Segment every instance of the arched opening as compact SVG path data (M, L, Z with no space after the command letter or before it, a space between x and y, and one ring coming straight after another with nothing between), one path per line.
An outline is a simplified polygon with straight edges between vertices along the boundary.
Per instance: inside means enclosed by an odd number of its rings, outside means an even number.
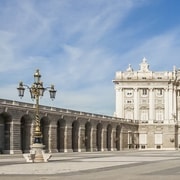
M96 141L97 151L101 151L102 147L101 142L102 144L102 125L103 124L99 123L97 125L97 129L96 133L97 131L96 137Z
M79 122L78 121L74 121L72 124L72 148L73 152L78 152L79 147L78 143L79 145Z
M32 139L31 133L32 123L32 119L27 115L26 115L22 117L21 120L21 149L23 153L29 152L30 150L30 146L32 141L31 137Z
M111 146L112 132L112 126L109 124L107 127L107 150L110 151L111 151Z
M49 144L49 128L50 122L48 118L49 117L44 117L40 120L41 126L42 140L43 145L45 145L45 150L48 151L49 151L49 147L50 149Z
M85 125L85 145L86 151L91 151L91 126L90 122L87 122Z
M66 121L64 120L58 120L57 125L57 148L59 152L64 152L65 148L65 131Z
M115 138L116 142L116 148L119 152L120 150L120 137L121 127L119 124L116 128L116 140Z
M12 120L11 115L5 112L4 112L0 114L0 126L1 124L0 129L0 153L10 153L10 143L11 131L10 133L11 128L11 124Z

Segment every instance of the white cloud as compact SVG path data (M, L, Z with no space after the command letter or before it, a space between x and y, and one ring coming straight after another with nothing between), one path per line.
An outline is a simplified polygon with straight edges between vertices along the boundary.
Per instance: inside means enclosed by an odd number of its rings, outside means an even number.
M138 65L144 56L148 59L151 67L158 67L172 69L168 66L172 64L179 65L178 57L179 47L178 43L179 35L179 30L175 30L159 35L148 36L143 39L140 35L138 41L133 41L131 37L134 37L142 31L141 27L124 29L123 24L129 14L136 8L147 3L147 1L135 0L118 1L114 0L110 1L98 0L99 1L87 0L83 1L65 0L42 1L30 0L24 1L18 0L13 2L9 1L1 8L0 25L0 56L1 60L0 73L1 86L0 91L2 98L14 99L18 100L16 85L21 80L26 83L31 84L33 80L33 73L39 67L45 85L49 85L53 83L58 91L56 100L51 103L47 95L40 101L44 104L48 104L81 110L106 114L113 114L115 101L114 100L114 92L112 80L117 70L125 70L128 64ZM29 97L24 97L23 100L31 102ZM123 52L124 47L127 47Z

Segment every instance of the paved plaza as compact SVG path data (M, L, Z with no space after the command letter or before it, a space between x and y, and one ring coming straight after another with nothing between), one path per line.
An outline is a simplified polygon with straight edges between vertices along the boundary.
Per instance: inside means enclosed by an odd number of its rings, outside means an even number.
M52 157L48 163L26 163L22 155L0 155L0 180L9 180L13 178L21 180L57 180L55 179L71 180L121 180L119 179L126 180L150 180L154 179L159 180L173 180L180 179L180 151L123 151L119 152L95 152L89 153L85 152L77 153L64 153L52 154Z

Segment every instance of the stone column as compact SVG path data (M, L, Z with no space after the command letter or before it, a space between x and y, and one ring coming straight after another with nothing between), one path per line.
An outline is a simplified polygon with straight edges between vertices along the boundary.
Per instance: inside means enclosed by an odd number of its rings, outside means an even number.
M107 137L106 139L107 135L107 132L105 128L104 130L104 126L103 126L101 134L101 140L102 138L101 143L101 151L107 151L107 150L106 143L107 145L106 141Z
M67 124L64 128L64 148L63 152L68 152L67 148L68 150L67 146L68 148L67 143L67 138L68 140L67 135Z
M153 124L153 122L155 119L155 111L154 106L155 108L154 99L154 91L151 87L149 90L149 124Z
M173 93L173 110L174 116L173 114L174 122L172 123L176 123L177 117L178 117L177 112L178 114L177 107L177 86L174 86Z
M91 153L94 149L93 142L94 141L93 136L93 129L95 128L91 127L90 138L90 151Z
M118 117L123 118L124 117L123 108L124 104L123 99L123 89L118 87L116 87L116 109L115 116Z
M165 116L164 120L164 124L168 124L169 118L169 95L167 87L164 92L164 103L165 107L164 112L165 110L164 115L165 115L164 118Z
M81 135L82 130L80 125L79 127L78 136L78 145L77 149L78 147L77 151L80 152L81 152L81 146L82 140L80 139L82 138Z
M173 85L170 84L169 89L168 95L169 99L168 110L169 108L169 113L168 118L169 122L173 120L173 112L174 114L173 109L173 105L174 107L173 100L173 96L174 98L173 93Z
M138 89L136 88L134 88L134 120L139 120L139 109L138 96Z
M98 150L97 147L97 128L94 124L94 126L92 126L92 133L91 131L92 135L92 139L91 137L92 141L92 151L97 151Z

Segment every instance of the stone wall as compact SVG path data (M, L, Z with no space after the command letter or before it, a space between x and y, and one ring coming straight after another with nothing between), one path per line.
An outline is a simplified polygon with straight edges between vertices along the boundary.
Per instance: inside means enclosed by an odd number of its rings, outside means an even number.
M70 152L93 151L114 151L127 149L132 148L137 148L138 136L138 126L137 122L132 121L114 117L71 110L45 106L40 106L41 129L43 136L43 143L47 152ZM0 99L0 153L7 153L11 154L18 153L25 153L29 152L33 137L33 126L35 110L35 106L31 104L14 101Z

